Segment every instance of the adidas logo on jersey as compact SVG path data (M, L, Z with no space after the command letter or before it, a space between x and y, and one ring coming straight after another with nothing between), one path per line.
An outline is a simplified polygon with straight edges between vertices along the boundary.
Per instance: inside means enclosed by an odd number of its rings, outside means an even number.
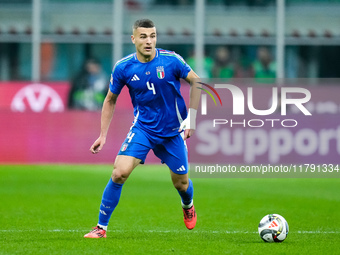
M138 76L135 74L134 73L133 79L132 77L131 81L136 81L140 80Z

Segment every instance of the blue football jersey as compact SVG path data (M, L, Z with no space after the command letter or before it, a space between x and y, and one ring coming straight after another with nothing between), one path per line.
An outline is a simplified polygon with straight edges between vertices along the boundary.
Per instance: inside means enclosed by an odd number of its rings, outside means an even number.
M186 78L191 69L181 56L173 52L160 49L156 49L156 54L154 59L144 64L137 59L136 53L127 56L116 63L111 74L110 87L110 91L115 94L119 95L125 84L128 87L134 109L134 122L132 124L153 135L168 137L177 135L180 124L187 116L187 112L184 100L180 92L180 78Z

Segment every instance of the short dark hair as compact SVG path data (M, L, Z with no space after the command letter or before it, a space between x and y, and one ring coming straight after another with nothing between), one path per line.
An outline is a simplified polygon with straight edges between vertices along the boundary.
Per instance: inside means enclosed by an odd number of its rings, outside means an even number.
M140 20L136 20L133 26L133 29L137 29L138 27L151 28L155 27L154 22L149 19L138 19Z

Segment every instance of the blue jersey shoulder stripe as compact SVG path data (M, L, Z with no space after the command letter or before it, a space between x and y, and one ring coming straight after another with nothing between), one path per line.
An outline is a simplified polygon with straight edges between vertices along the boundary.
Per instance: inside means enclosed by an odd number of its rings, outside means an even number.
M172 56L177 58L178 59L184 64L185 64L185 62L183 58L179 55L174 52L164 51L160 51L160 55L168 56Z
M132 59L134 54L131 54L123 58L116 62L115 66L114 67L112 72L114 72L114 71L117 65L118 66L120 64L125 62L131 59L131 57Z

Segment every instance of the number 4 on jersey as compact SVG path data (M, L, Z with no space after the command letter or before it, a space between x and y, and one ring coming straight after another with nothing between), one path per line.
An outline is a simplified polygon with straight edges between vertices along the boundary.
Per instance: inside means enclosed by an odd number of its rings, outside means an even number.
M147 88L150 90L152 90L154 96L156 93L155 88L153 83L149 83L149 80L147 83Z

